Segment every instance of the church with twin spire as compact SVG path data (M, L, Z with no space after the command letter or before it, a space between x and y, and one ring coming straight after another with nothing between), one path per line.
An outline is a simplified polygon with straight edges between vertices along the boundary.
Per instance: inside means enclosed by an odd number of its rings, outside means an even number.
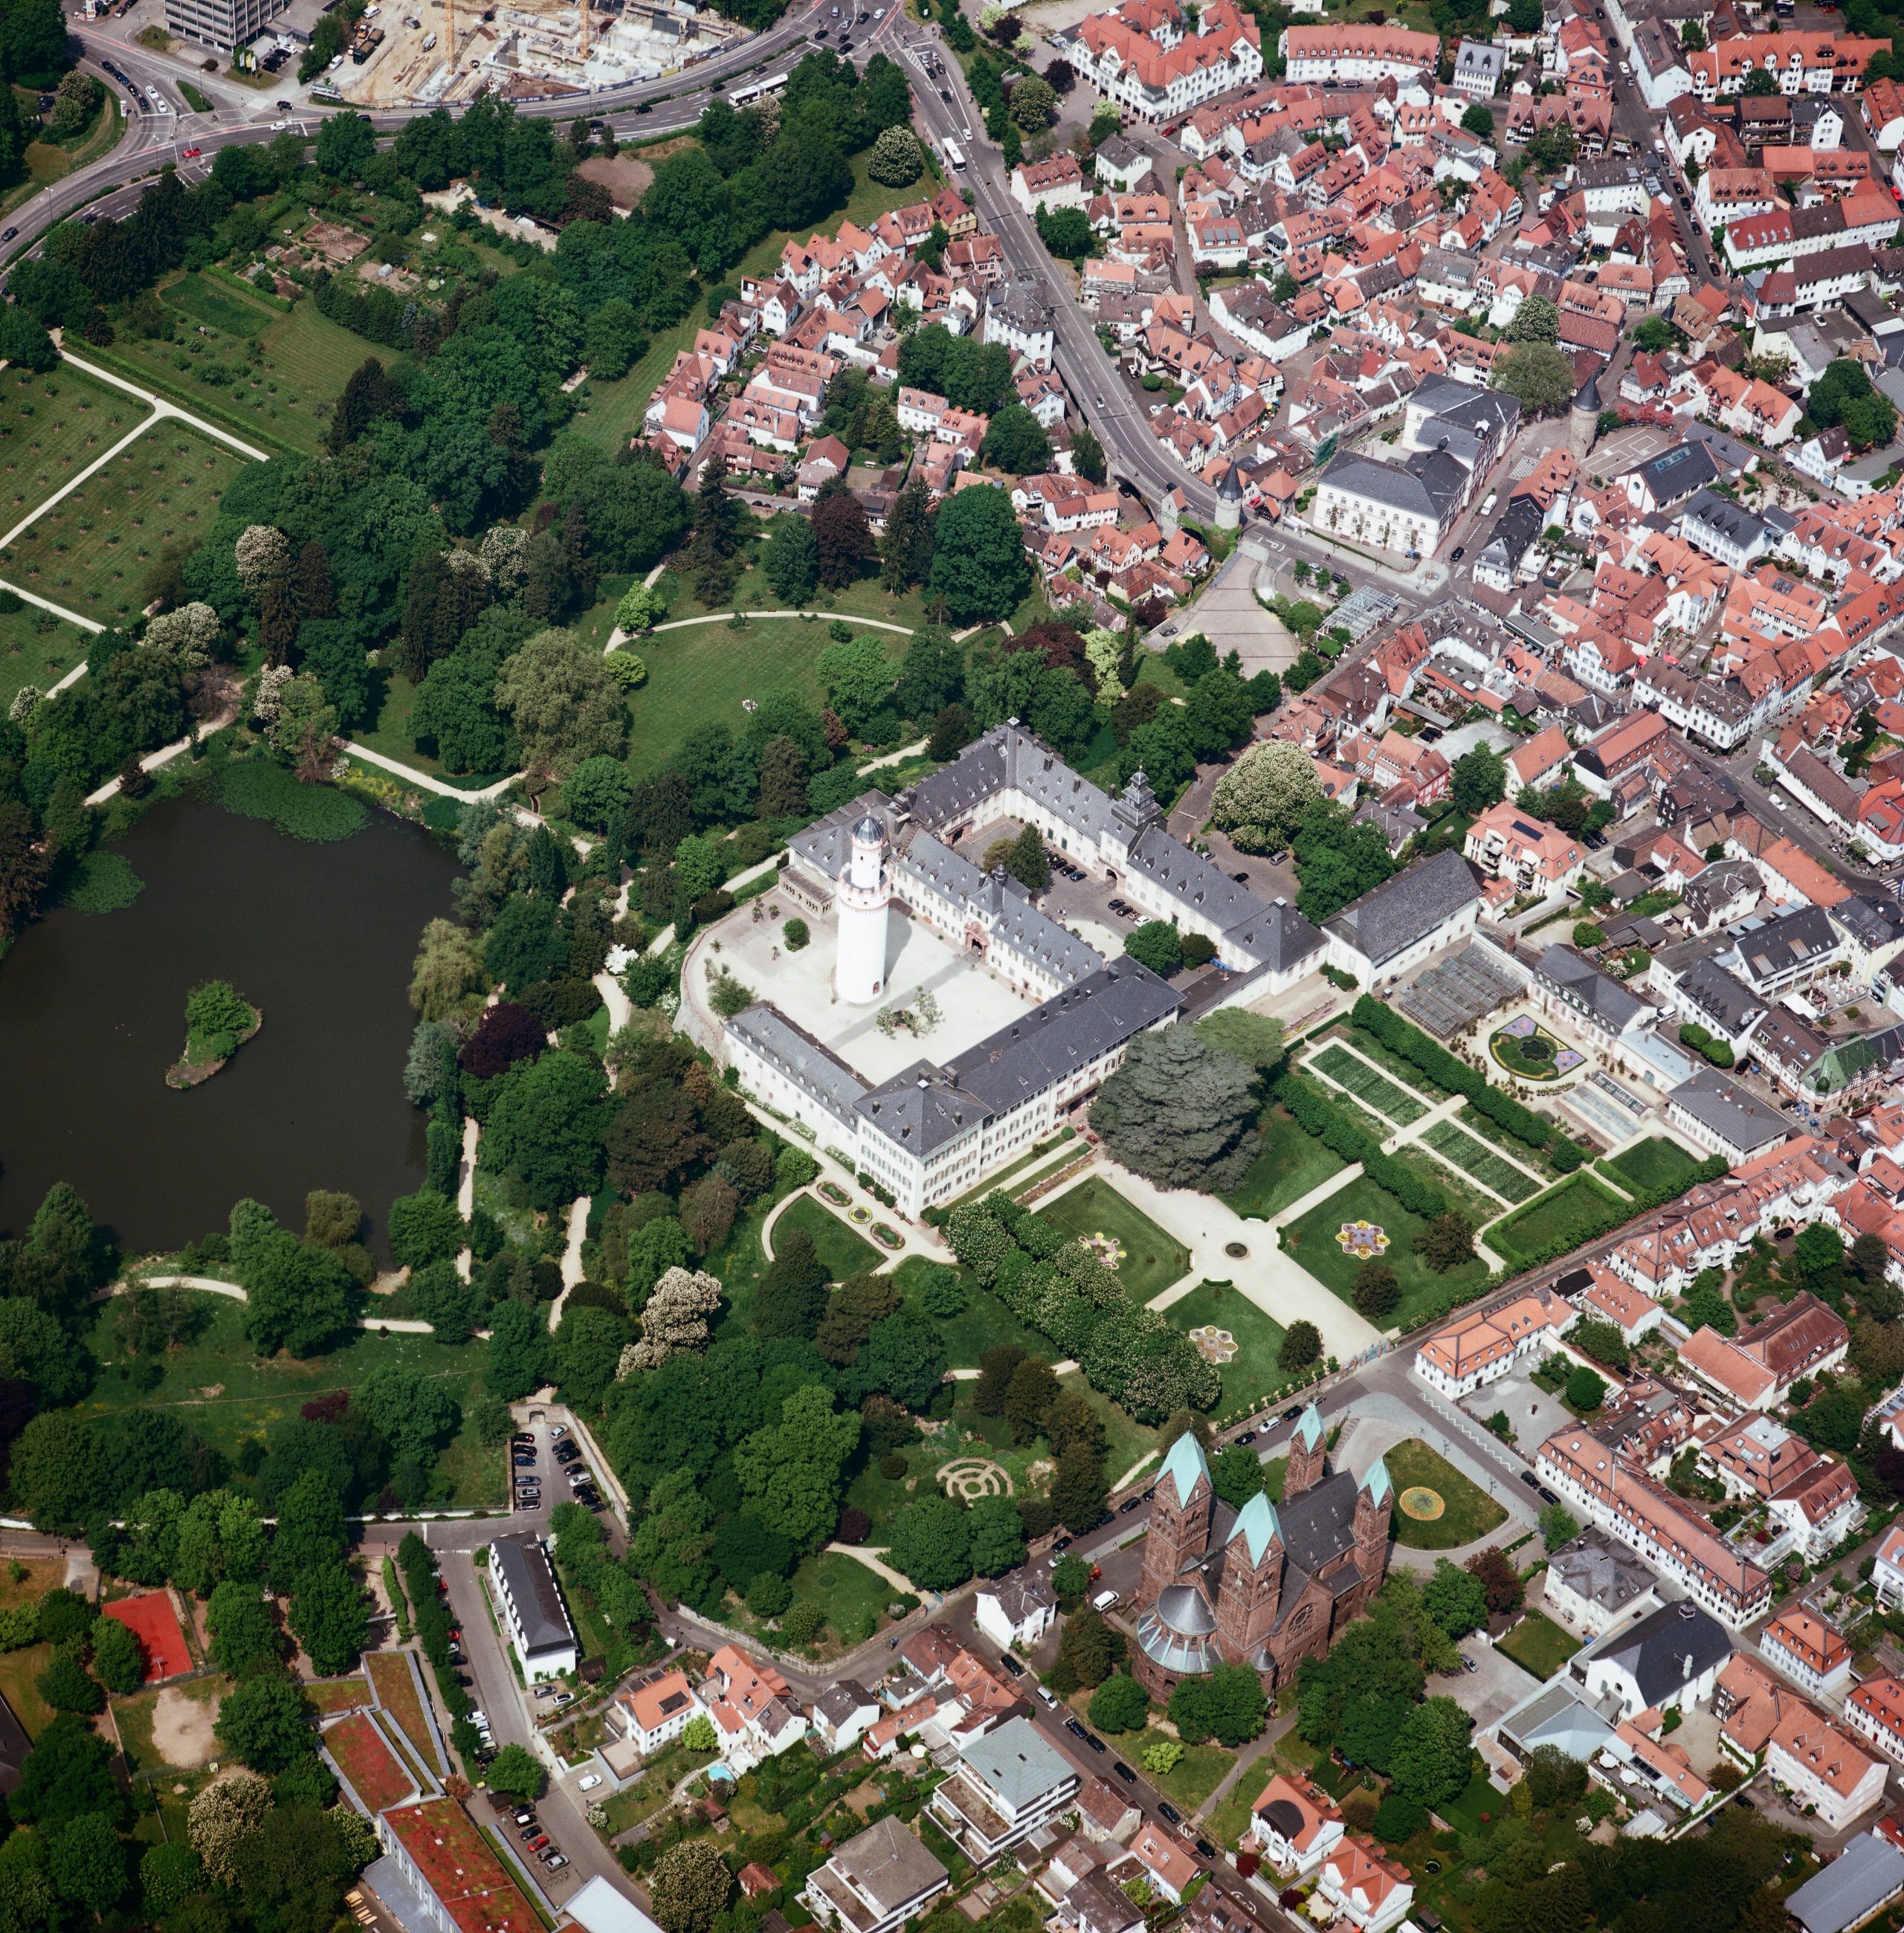
M1217 1497L1203 1447L1188 1430L1172 1445L1153 1499L1136 1607L1138 1647L1130 1668L1154 1696L1166 1700L1178 1682L1228 1664L1246 1663L1258 1671L1269 1693L1290 1679L1303 1658L1323 1655L1341 1628L1363 1611L1386 1575L1393 1484L1379 1458L1360 1482L1349 1472L1328 1469L1325 1426L1312 1403L1291 1439L1280 1505L1259 1491L1239 1509Z

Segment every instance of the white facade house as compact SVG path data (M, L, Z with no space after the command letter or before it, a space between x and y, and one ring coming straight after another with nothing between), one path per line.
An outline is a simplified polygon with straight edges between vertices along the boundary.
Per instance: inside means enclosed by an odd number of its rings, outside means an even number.
M1001 1577L982 1584L976 1595L974 1622L1001 1649L1016 1647L1028 1651L1040 1643L1054 1624L1057 1616L1057 1598L1047 1567L1025 1565Z
M533 1537L497 1538L490 1544L489 1571L511 1643L525 1678L531 1682L573 1672L579 1659L577 1642L544 1543Z

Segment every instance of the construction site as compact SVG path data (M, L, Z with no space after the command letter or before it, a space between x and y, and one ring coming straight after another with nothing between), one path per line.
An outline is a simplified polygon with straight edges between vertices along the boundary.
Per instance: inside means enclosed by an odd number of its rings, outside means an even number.
M376 23L382 36L358 64L361 47L337 70L332 83L352 104L367 108L464 101L487 89L511 98L546 98L658 78L750 38L749 30L685 0L570 0L570 5L526 0L485 7L467 0L387 0Z

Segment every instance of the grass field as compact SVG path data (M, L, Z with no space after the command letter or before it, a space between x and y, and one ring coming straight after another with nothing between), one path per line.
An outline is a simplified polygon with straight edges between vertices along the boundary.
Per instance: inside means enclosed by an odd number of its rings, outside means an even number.
M1219 1366L1223 1392L1214 1413L1225 1417L1253 1406L1285 1385L1289 1378L1277 1365L1285 1329L1239 1291L1205 1282L1163 1312L1170 1325L1184 1330L1210 1326L1228 1330L1235 1339L1238 1351L1232 1361Z
M176 540L194 543L215 516L218 498L248 459L173 420L150 430L111 464L41 516L0 558L19 583L100 622L127 615L144 603L143 585L150 561L165 544Z
M1391 1531L1398 1542L1411 1548L1431 1550L1458 1548L1489 1535L1507 1520L1506 1510L1418 1438L1410 1438L1385 1451L1384 1458L1397 1494L1391 1520ZM1439 1496L1444 1507L1441 1516L1425 1521L1409 1517L1401 1506L1400 1495L1415 1487L1430 1490Z
M112 443L147 418L150 412L139 401L66 366L41 377L10 370L0 380L0 459L4 459L4 481L0 486L0 529L11 529Z
M985 1350L997 1345L1012 1343L1037 1355L1046 1353L1051 1346L1045 1338L1019 1321L994 1292L979 1286L967 1274L965 1278L968 1299L966 1309L955 1318L931 1318L954 1368L977 1367ZM894 1273L903 1294L911 1294L920 1278L939 1265L917 1255L905 1258Z
M1182 1278L1190 1268L1190 1253L1104 1180L1093 1175L1060 1196L1048 1207L1039 1211L1039 1219L1060 1232L1083 1238L1101 1233L1114 1239L1124 1252L1117 1270L1129 1299L1141 1305Z
M1527 1206L1491 1226L1487 1232L1487 1243L1509 1263L1528 1261L1560 1244L1584 1240L1605 1225L1608 1209L1631 1213L1631 1206L1583 1170Z
M1421 1140L1447 1164L1493 1189L1509 1203L1518 1205L1539 1192L1540 1184L1453 1123L1444 1120L1424 1132Z
M870 1242L863 1239L846 1222L810 1194L792 1203L774 1226L776 1239L802 1229L812 1237L817 1258L836 1282L877 1268L885 1258Z
M1331 1042L1304 1063L1383 1115L1397 1126L1406 1126L1421 1119L1427 1111L1426 1107L1383 1075L1366 1065L1340 1043Z
M1474 1286L1485 1278L1486 1266L1478 1258L1445 1274L1436 1273L1413 1251L1412 1243L1426 1223L1403 1208L1395 1198L1366 1177L1358 1177L1285 1231L1284 1247L1305 1270L1345 1301L1349 1301L1359 1262L1346 1254L1336 1238L1343 1223L1365 1219L1381 1226L1391 1239L1383 1257L1396 1270L1402 1298L1388 1322L1406 1331L1421 1319L1417 1312L1431 1303L1438 1303L1451 1291Z
M1615 1170L1615 1179L1633 1189L1650 1190L1686 1183L1699 1165L1697 1159L1674 1141L1664 1137L1656 1137L1631 1147L1602 1165Z
M1343 1171L1346 1163L1318 1139L1309 1135L1280 1106L1271 1103L1259 1117L1260 1152L1238 1187L1223 1198L1238 1215L1269 1219Z
M100 1366L94 1389L80 1410L89 1414L122 1409L175 1408L188 1425L230 1455L246 1438L260 1436L321 1393L353 1387L373 1369L399 1364L444 1380L461 1399L482 1366L486 1346L480 1342L447 1348L429 1336L360 1332L338 1349L303 1361L284 1355L260 1360L243 1333L244 1306L208 1291L184 1291L204 1310L204 1325L194 1341L166 1352L164 1381L148 1393L119 1375L118 1345L107 1303L95 1315L87 1342ZM456 1501L472 1508L494 1508L504 1501L501 1463L495 1451L483 1451L466 1428L445 1451L440 1472Z
M31 684L46 691L84 659L90 636L76 625L29 606L19 612L0 615L0 713L5 713L22 685ZM40 622L45 621L49 628L41 630Z
M1553 1677L1581 1647L1580 1643L1545 1615L1530 1610L1512 1630L1496 1642L1495 1649L1508 1656L1537 1678L1545 1680Z
M85 347L83 355L165 393L184 407L310 455L320 449L332 407L349 375L377 347L323 317L309 301L300 301L290 314L248 297L228 284L185 276L162 289L162 299L195 325L202 323L217 332L212 338L189 338L202 348L200 357L191 357L184 344L143 340L122 333L108 350ZM254 365L250 376L218 389L200 381L195 371L206 354L229 362L234 348Z

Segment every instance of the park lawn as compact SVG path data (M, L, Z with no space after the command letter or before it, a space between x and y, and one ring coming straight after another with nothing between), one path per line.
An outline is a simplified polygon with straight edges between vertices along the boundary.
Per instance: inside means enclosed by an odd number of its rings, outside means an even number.
M1190 1252L1100 1177L1090 1176L1037 1211L1038 1218L1059 1232L1081 1239L1102 1234L1114 1240L1124 1254L1116 1270L1129 1301L1141 1306L1182 1278L1190 1268Z
M1259 1117L1260 1152L1238 1187L1223 1198L1238 1215L1268 1219L1341 1171L1347 1164L1319 1139L1307 1134L1280 1105L1271 1103Z
M953 1368L977 1368L985 1350L1000 1345L1015 1345L1031 1354L1045 1354L1052 1346L1045 1337L1021 1321L994 1292L979 1286L966 1271L961 1271L968 1296L967 1306L960 1315L949 1318L927 1317L937 1330ZM929 1272L940 1266L922 1256L910 1255L904 1259L893 1273L903 1294L911 1295Z
M836 1282L878 1268L884 1258L879 1251L813 1195L808 1195L790 1205L774 1227L776 1244L783 1234L804 1230L812 1237L817 1258Z
M1229 1771L1237 1756L1234 1751L1213 1743L1184 1748L1184 1755L1172 1772L1161 1777L1147 1774L1151 1783L1187 1811L1198 1808ZM1141 1734L1112 1734L1106 1739L1125 1762L1142 1771L1142 1753L1157 1745L1170 1742L1168 1735L1151 1726Z
M1410 1548L1430 1550L1458 1548L1488 1535L1507 1520L1505 1509L1418 1438L1409 1438L1385 1453L1384 1459L1397 1496L1391 1519L1391 1531L1398 1542ZM1439 1494L1445 1507L1442 1516L1427 1521L1409 1517L1400 1505L1400 1495L1414 1487L1424 1487Z
M648 681L630 695L631 775L639 780L675 767L683 743L692 731L711 722L723 722L737 733L747 722L742 702L786 689L817 709L823 701L817 673L818 658L829 642L826 621L790 619L753 619L744 632L734 632L720 623L658 632L639 640L635 648L648 669ZM880 634L895 660L906 641L890 633Z
M1585 1240L1605 1227L1608 1209L1630 1214L1632 1206L1583 1169L1527 1206L1489 1227L1484 1237L1488 1246L1508 1262L1527 1262L1557 1245Z
M42 1641L0 1655L0 1694L31 1736L35 1739L56 1715L41 1697L33 1680L53 1661L53 1646Z
M900 1595L895 1587L859 1561L836 1552L823 1550L804 1559L790 1580L796 1601L814 1603L825 1613L829 1634L814 1649L813 1656L820 1661L848 1650L876 1634L886 1621L886 1607ZM729 1602L720 1613L722 1620L769 1644L781 1642L765 1622L737 1602Z
M0 381L0 458L5 458L5 495L0 498L0 529L11 530L89 462L150 416L146 405L65 365L42 376L10 370Z
M319 451L332 407L350 374L375 350L375 346L321 316L309 300L300 300L290 314L247 296L228 283L186 276L161 288L161 298L188 320L185 332L192 343L216 346L227 339L242 347L255 365L252 376L218 389L198 380L185 343L143 340L122 333L107 350L88 345L80 353L122 374L166 392L183 406L309 455ZM209 339L195 335L200 323L215 331Z
M1238 1347L1232 1360L1219 1366L1223 1392L1214 1411L1217 1416L1234 1417L1256 1407L1287 1384L1290 1378L1277 1366L1285 1329L1239 1291L1205 1281L1163 1312L1168 1324L1182 1330L1212 1325L1231 1332Z
M1697 1159L1672 1140L1663 1136L1656 1136L1631 1147L1602 1165L1616 1171L1615 1180L1632 1189L1648 1191L1686 1183L1698 1166Z
M1337 1238L1343 1224L1364 1219L1380 1226L1391 1239L1382 1257L1396 1270L1401 1297L1387 1325L1408 1331L1421 1319L1418 1311L1443 1301L1450 1292L1477 1285L1486 1277L1487 1267L1477 1258L1445 1274L1435 1272L1414 1250L1412 1243L1426 1222L1402 1207L1396 1198L1365 1176L1358 1176L1283 1231L1283 1246L1306 1270L1351 1306L1352 1285L1361 1263L1345 1252Z
M704 303L698 302L679 325L657 332L645 356L615 383L590 381L577 395L587 398L587 410L576 419L580 433L612 449L622 447L630 437L641 433L643 415L651 392L672 368L676 351L691 347L696 332L709 323ZM833 238L847 220L867 228L889 210L931 199L940 186L928 152L926 174L906 188L889 187L872 180L868 170L871 151L850 158L855 182L844 208L815 225L795 231L772 231L723 279L737 287L743 277L763 275L777 268L787 241L805 242L813 233ZM687 138L669 144L670 155L699 148L698 142Z
M155 426L111 464L46 512L0 555L17 582L64 606L104 623L127 617L145 602L143 585L150 561L168 543L196 544L215 516L218 498L249 460L175 420Z
M418 750L408 726L417 688L398 672L387 669L383 675L383 697L374 726L353 734L353 741L459 789L480 789L506 775L499 772L468 774L452 774L434 757Z
M23 685L31 684L45 692L84 660L91 636L75 624L30 605L17 612L0 615L0 715L4 714Z
M1551 1679L1582 1646L1580 1643L1542 1613L1530 1610L1511 1631L1495 1642L1494 1647L1542 1680Z

